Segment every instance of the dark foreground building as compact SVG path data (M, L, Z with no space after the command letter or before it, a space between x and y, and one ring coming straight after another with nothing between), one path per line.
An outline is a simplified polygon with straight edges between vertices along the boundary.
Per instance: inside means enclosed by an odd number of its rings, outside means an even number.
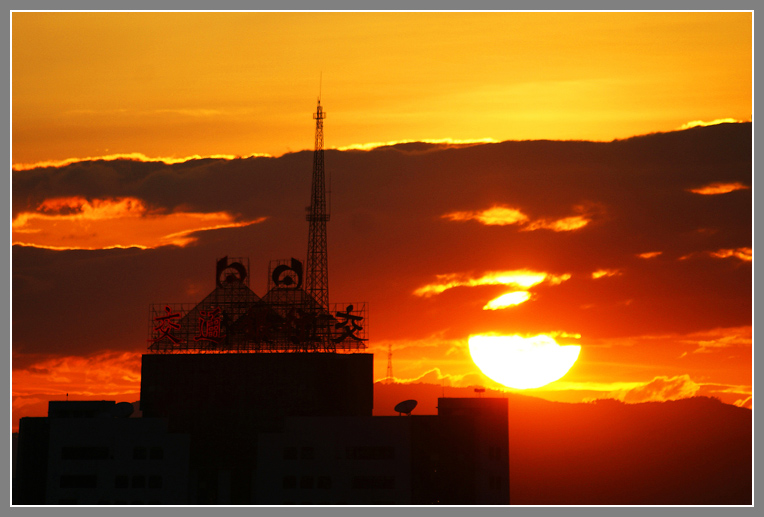
M116 404L112 401L51 401L47 417L27 417L20 420L18 450L18 470L13 504L44 505L106 505L111 504L154 505L185 504L189 503L189 435L168 433L166 419L144 418L129 418L133 406L128 403Z
M238 354L148 354L143 356L141 382L141 407L144 417L168 418L171 432L188 433L191 437L191 491L195 494L194 502L201 504L248 504L257 502L252 497L256 466L258 462L258 440L261 433L282 431L286 417L371 417L373 403L372 354L294 353L242 353Z
M437 416L373 417L373 357L366 350L366 303L329 304L326 226L328 220L323 163L323 109L319 103L315 114L316 136L310 205L306 215L309 233L306 267L296 259L270 262L267 292L261 298L249 288L249 260L224 257L216 262L215 289L197 304L154 304L149 309L149 353L142 357L141 386L142 419L121 418L114 402L52 402L48 419L22 419L18 444L19 504L451 504L509 504L507 399L440 399Z
M269 356L231 354L215 356L194 356L211 361L206 374L180 366L157 385L178 380L180 385L218 385L207 399L147 397L148 416L129 418L115 410L115 402L52 402L46 418L23 418L20 423L18 485L14 504L45 505L181 504L244 505L509 505L509 483L507 399L500 398L439 398L438 415L379 417L347 413L370 410L366 400L320 400L316 390L290 390L270 399L269 392L233 372L220 383L214 367L226 364L218 358L262 365L267 363L247 358ZM331 356L346 359L346 364L370 362L369 354ZM227 398L218 399L215 389L232 390ZM298 356L276 354L276 362ZM352 393L353 383L343 383L346 393ZM178 354L164 357L187 358Z
M438 415L386 417L372 417L373 401L372 354L295 353L271 354L149 354L143 357L141 406L145 417L167 418L169 431L190 435L190 503L201 504L509 504L507 399L439 399Z

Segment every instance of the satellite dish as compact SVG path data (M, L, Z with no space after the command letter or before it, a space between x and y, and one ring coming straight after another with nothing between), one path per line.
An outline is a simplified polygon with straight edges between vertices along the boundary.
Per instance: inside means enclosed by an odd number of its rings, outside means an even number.
M399 403L395 406L394 411L398 412L400 417L401 413L402 414L410 415L413 410L417 405L417 400L406 400Z
M113 410L114 416L121 418L127 418L131 416L134 410L133 404L129 402L120 402L115 405Z

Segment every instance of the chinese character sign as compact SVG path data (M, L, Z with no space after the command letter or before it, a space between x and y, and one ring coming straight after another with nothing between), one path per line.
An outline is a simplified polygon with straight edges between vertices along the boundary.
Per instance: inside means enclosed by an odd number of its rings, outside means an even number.
M194 338L195 341L208 341L218 343L226 336L221 332L222 322L222 313L220 307L209 310L200 310L199 314L197 335Z
M333 342L338 343L348 339L356 341L366 341L356 334L364 329L360 324L364 317L353 314L353 305L348 305L345 312L341 311L336 312L336 317L338 321L335 325L335 330L340 330L340 335L332 340Z
M155 325L153 329L156 336L153 341L157 342L166 337L174 344L178 344L181 340L170 332L181 329L181 325L177 322L181 317L180 313L172 311L171 307L169 305L165 307L165 314L154 317Z

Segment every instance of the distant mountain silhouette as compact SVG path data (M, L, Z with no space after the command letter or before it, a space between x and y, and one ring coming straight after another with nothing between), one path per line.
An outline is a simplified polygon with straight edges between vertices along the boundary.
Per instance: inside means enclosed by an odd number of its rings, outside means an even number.
M526 505L752 505L752 411L722 403L714 398L700 397L664 402L626 404L612 399L576 404L553 402L523 395L501 394L488 390L484 396L507 396L509 400L510 504ZM476 396L472 388L455 388L424 384L390 384L376 383L375 388L375 414L393 414L394 404L410 397L420 402L413 414L434 414L438 397Z

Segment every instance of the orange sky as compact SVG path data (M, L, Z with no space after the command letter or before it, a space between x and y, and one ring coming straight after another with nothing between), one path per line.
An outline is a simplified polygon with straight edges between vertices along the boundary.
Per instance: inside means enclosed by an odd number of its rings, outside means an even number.
M322 76L322 96L328 109L331 147L404 140L610 139L676 129L689 122L721 119L750 120L752 113L752 13L13 13L12 18L13 164L138 152L151 157L277 154L311 147L311 128L304 123L304 113L313 109Z
M342 149L387 142L503 142L507 140L610 140L752 117L752 13L12 13L13 428L21 415L45 415L47 400L64 398L134 400L139 396L140 354L145 351L146 306L158 302L195 303L212 290L212 263L223 255L251 257L253 290L264 295L264 269L269 259L303 256L308 233L303 211L309 199L310 156L297 153L275 160L224 160L232 156L281 155L313 147L313 113L321 74L326 147ZM751 177L743 143L716 125L723 145L735 144L728 162L697 162L692 146L665 153L659 146L633 157L612 142L612 155L582 147L550 156L532 146L516 152L499 144L458 149L460 154L358 152L327 155L327 173L333 176L333 212L329 230L332 301L368 300L375 380L385 378L389 347L394 351L394 376L400 381L462 386L499 386L482 374L469 357L468 337L491 332L552 336L559 344L582 346L578 360L564 378L529 393L555 400L580 401L606 396L634 402L707 395L748 407L752 406L751 235ZM133 161L86 162L85 158L121 156ZM183 161L187 157L219 157L220 161ZM35 320L44 308L45 325Z

